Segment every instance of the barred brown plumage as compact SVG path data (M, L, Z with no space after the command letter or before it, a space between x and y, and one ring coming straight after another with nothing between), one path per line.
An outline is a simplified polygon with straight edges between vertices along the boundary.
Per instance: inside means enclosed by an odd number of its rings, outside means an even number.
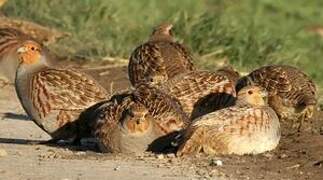
M182 110L179 104L173 100L170 96L155 88L146 84L139 84L135 90L115 95L108 101L93 111L94 124L92 126L94 136L98 139L100 148L102 152L132 152L139 153L146 150L157 151L161 151L171 146L171 140L177 133L179 131L188 126L189 122L188 118Z
M16 92L23 107L28 115L32 118L35 123L52 136L54 140L65 139L72 139L77 137L78 127L74 126L81 113L88 108L93 105L108 98L106 90L102 87L90 76L74 69L67 69L51 67L47 66L48 60L44 55L42 47L36 42L32 41L28 41L19 46L16 51L19 62L15 83Z
M204 114L230 106L234 104L236 94L235 89L235 84L226 76L220 73L215 72L201 71L193 71L184 73L173 78L162 84L159 88L170 95L181 103L183 109L191 119L198 117Z
M236 105L217 111L207 114L196 119L194 121L184 133L184 142L179 146L178 155L185 155L195 153L203 152L207 154L236 154L240 155L247 154L257 154L274 149L278 145L280 138L280 127L279 120L276 114L266 103L265 98L267 94L263 90L263 89L256 86L247 86L239 91Z
M136 48L132 53L129 62L128 68L129 78L133 86L136 86L137 84L144 83L159 84L166 81L171 78L181 73L194 70L192 62L192 57L190 53L184 45L176 42L173 37L171 32L173 25L168 23L163 23L155 28L149 40L145 43Z
M237 86L237 90L238 90L247 85L252 84L256 84L263 87L268 91L269 95L269 104L276 112L280 118L283 123L287 123L289 125L296 126L299 131L304 121L312 117L315 107L317 103L316 91L316 87L313 81L305 73L298 69L294 67L286 65L271 65L267 66L261 67L253 71L248 75L244 77L239 80Z

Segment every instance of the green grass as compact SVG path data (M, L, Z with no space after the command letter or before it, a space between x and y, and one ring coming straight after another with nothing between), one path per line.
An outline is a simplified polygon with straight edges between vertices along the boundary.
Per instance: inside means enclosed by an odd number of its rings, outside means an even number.
M323 85L323 66L320 62L323 56L323 38L306 31L306 28L323 23L323 1L305 1L301 0L287 1L265 0L194 0L139 0L135 1L125 0L17 0L9 0L2 10L8 15L30 20L65 31L70 32L72 36L62 40L57 44L50 47L55 51L64 54L74 54L98 58L108 56L115 56L127 58L133 49L148 38L153 26L163 21L173 22L175 26L175 33L178 40L184 42L194 53L196 58L195 63L202 68L213 69L220 59L227 58L231 64L235 65L238 69L246 71L264 64L288 64L300 67L314 78L316 82Z

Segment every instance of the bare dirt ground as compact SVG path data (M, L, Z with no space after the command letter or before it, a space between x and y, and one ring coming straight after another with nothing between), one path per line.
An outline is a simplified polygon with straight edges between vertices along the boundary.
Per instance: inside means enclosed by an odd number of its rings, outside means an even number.
M276 150L261 155L253 156L203 156L178 158L173 154L157 155L149 153L138 155L110 154L103 154L81 147L37 145L31 143L44 140L48 140L50 137L34 124L25 114L17 100L14 89L11 85L0 90L0 179L111 179L225 179L288 179L292 180L297 179L323 179L323 137L320 133L322 115L318 111L313 119L321 121L316 121L314 130L298 134L283 136L279 146ZM84 70L97 78L105 87L113 92L129 87L126 72L126 67L103 63L96 67L90 65L79 65L88 70Z

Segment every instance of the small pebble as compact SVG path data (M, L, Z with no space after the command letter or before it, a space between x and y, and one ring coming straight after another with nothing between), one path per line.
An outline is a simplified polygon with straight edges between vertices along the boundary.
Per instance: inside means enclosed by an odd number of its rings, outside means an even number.
M282 159L289 157L285 154L282 154L278 157L281 159Z
M269 159L272 159L273 158L273 154L269 153L264 153L263 156Z
M321 127L320 128L320 135L323 135L323 126Z
M0 149L0 157L4 157L8 155L7 151L4 149Z
M171 154L167 154L167 157L170 158L175 158L176 157L174 153L169 153Z
M74 154L81 156L82 155L86 155L86 152L82 151L78 152L77 152Z
M118 166L114 168L114 171L116 171L120 170L120 166Z
M220 160L218 160L212 159L210 163L210 166L223 166L223 162Z
M157 157L155 158L160 159L164 159L164 155L163 154L159 154L155 156Z

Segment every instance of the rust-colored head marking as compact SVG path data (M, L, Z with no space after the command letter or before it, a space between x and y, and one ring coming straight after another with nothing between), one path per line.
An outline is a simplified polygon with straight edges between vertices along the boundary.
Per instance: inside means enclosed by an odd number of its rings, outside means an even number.
M169 23L163 23L159 25L160 26L155 27L152 33L152 36L162 35L171 36L174 34L172 32L173 24Z
M20 63L27 64L34 64L38 62L40 60L41 56L41 46L37 43L33 41L28 41L24 43L22 43L24 44L17 49L18 56Z
M267 97L268 95L264 88L252 85L253 86L249 86L245 87L238 92L238 101L242 101L247 104L255 106L262 106L267 104Z
M151 122L150 123L151 118L152 118L147 109L140 105L133 104L125 113L126 113L126 116L124 120L123 118L124 124L129 133L134 134L138 134L145 133L149 127Z

